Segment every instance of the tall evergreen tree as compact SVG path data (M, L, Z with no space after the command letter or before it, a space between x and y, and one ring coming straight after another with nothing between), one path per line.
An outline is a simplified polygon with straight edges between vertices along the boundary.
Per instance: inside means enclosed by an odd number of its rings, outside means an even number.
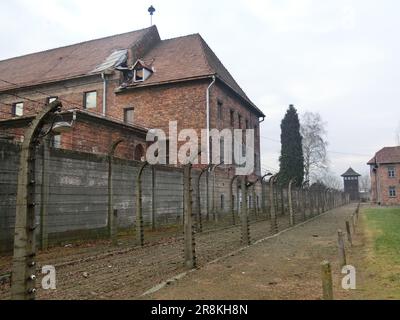
M292 178L296 178L296 183L299 187L303 183L304 177L304 161L302 141L302 137L300 131L300 123L297 111L293 105L290 106L281 124L281 144L282 144L280 160L280 171L278 179L279 183L286 186Z

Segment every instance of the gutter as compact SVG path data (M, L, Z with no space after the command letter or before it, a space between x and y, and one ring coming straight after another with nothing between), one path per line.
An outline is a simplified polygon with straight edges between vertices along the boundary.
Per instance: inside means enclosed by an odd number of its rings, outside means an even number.
M105 73L103 72L101 75L103 82L103 108L102 112L103 116L106 116L107 106L107 81Z
M206 93L206 109L207 117L206 121L207 131L207 155L208 165L211 164L210 144L210 90L215 83L216 81L216 77L214 76L216 75L212 76L212 81L210 85L208 87Z

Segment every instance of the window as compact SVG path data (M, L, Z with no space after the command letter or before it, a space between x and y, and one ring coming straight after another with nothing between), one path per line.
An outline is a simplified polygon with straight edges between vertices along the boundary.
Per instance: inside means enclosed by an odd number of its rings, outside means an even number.
M23 116L24 110L24 105L21 101L20 103L15 103L13 106L13 108L12 113L14 117L19 117Z
M220 163L223 163L225 160L225 142L224 138L221 138L220 141Z
M388 174L389 178L394 178L396 177L395 168L393 167L389 167L388 170Z
M235 123L234 118L234 111L232 110L230 110L230 119L231 127L234 127L234 121Z
M55 97L51 97L47 98L47 104L49 104L57 100L59 98L57 97L53 96Z
M135 70L134 71L134 82L143 82L144 80L144 68L139 68Z
M396 197L396 187L389 187L389 197L394 198Z
M218 120L222 120L223 116L223 103L219 101L218 102L217 110L218 114Z
M225 203L225 198L223 197L225 197L223 193L221 196L221 210L224 210L225 208L225 204L224 201Z
M250 129L249 119L248 121L246 118L246 129Z
M97 108L97 92L95 91L91 91L93 92L88 92L84 94L84 105L85 109L90 109Z
M128 108L124 110L124 122L128 124L133 124L134 122L134 108Z
M243 116L239 115L238 116L239 129L242 129L242 117Z

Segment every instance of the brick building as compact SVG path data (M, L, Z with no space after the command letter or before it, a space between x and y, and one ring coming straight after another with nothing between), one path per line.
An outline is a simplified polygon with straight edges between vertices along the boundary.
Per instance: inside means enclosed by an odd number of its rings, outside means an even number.
M377 152L373 158L367 163L370 167L371 181L371 190L372 188L371 197L373 202L383 205L400 205L400 146L398 147L386 147Z
M178 129L196 129L200 137L200 130L210 128L255 129L256 139L254 154L256 161L256 173L260 173L260 146L259 123L265 116L247 96L199 34L165 40L161 40L156 25L145 29L6 60L0 62L0 120L0 131L10 127L10 121L33 115L45 104L57 98L62 102L65 110L84 110L78 113L86 119L85 125L75 126L72 133L59 136L56 140L62 148L76 148L84 136L90 152L100 152L99 144L109 143L113 139L130 131L130 140L134 150L140 145L144 150L147 146L143 140L143 131L153 128L162 129L168 133L169 121L178 121ZM102 123L102 139L99 136L98 120ZM89 122L88 114L93 114Z

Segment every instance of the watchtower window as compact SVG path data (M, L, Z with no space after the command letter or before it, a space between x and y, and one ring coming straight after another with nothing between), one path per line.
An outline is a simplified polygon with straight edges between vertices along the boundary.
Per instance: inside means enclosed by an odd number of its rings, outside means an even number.
M388 170L388 174L389 178L395 178L396 176L395 168L393 167L389 167Z

